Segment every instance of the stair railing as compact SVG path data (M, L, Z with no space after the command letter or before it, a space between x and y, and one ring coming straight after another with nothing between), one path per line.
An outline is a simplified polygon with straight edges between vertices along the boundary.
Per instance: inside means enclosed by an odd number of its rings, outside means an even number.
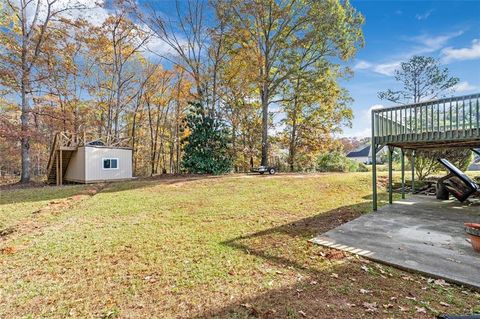
M55 156L55 152L58 148L59 138L60 134L57 132L56 131L50 152L49 160L47 166L47 171L49 175L52 168L51 166L53 165L53 157Z

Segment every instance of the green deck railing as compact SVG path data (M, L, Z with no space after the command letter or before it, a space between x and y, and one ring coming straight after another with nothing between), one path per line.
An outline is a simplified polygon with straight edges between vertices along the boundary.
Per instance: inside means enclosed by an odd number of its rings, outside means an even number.
M480 94L469 95L447 98L413 104L374 110L372 112L372 127L374 142L378 145L395 144L402 145L400 144L428 141L451 141L470 138L479 136L480 124Z

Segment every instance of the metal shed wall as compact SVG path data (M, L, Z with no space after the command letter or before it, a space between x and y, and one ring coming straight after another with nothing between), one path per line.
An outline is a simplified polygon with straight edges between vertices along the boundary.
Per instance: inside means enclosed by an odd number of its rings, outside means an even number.
M112 180L132 179L132 150L124 148L113 148L98 146L87 146L85 149L85 182L90 182ZM103 169L103 158L114 158L118 159L118 169Z
M85 147L80 147L75 151L74 151L71 158L66 171L64 179L68 181L85 183Z

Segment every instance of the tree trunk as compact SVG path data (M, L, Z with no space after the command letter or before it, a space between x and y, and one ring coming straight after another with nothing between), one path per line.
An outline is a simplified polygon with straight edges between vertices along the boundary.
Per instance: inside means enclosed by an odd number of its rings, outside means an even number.
M21 84L21 164L22 168L21 173L21 183L28 183L30 180L30 147L29 126L28 128L29 120L29 108L27 94L28 81L26 77L28 76L24 66L22 83Z
M174 143L170 143L169 161L170 169L170 173L172 174L176 173L174 171Z
M268 87L264 83L261 93L262 115L262 152L261 165L264 166L268 166L268 146L269 148L268 141L268 115L269 117L268 110Z
M296 86L296 90L295 92L293 105L292 124L292 128L289 147L289 159L288 159L290 167L290 171L294 172L295 162L296 151L297 125L297 119L299 106L298 105L299 103L297 93L299 90L300 83L300 79L301 78L297 77Z
M290 171L294 171L295 162L296 148L296 142L295 144L296 136L297 125L296 122L296 109L294 112L294 117L292 125L292 129L290 141L289 150L289 161Z

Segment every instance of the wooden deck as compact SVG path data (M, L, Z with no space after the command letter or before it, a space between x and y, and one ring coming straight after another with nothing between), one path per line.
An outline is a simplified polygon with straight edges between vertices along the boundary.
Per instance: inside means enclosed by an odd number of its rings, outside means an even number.
M384 146L388 146L389 196L389 202L392 203L392 161L394 149L400 147L401 155L402 189L405 190L405 153L409 152L411 160L412 191L414 191L414 183L415 175L414 171L416 151L430 149L465 148L480 148L480 93L476 94L447 98L400 106L372 110L372 149L376 152ZM377 210L376 156L372 156L372 166L373 210Z
M372 110L372 138L375 145L387 145L404 148L416 149L438 147L478 147L480 143L480 94L470 95L443 99L408 105Z

